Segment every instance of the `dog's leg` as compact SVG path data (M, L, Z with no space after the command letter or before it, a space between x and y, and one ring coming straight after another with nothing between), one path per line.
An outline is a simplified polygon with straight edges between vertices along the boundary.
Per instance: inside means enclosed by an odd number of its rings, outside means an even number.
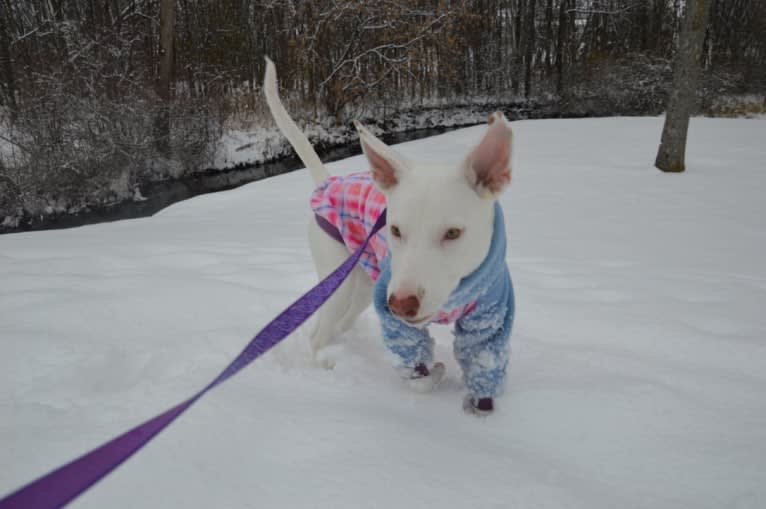
M356 266L349 276L328 301L320 308L318 321L310 339L311 348L315 362L327 368L331 368L335 365L331 359L319 359L318 352L334 338L346 331L352 326L355 320L371 303L373 284L369 276L361 267ZM350 254L345 246L327 235L313 220L309 228L309 241L313 258L319 278L324 278L333 271L347 259Z

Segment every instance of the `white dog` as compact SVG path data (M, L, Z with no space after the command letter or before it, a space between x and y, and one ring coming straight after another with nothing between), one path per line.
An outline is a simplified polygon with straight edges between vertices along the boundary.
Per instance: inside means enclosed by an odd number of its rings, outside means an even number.
M309 229L310 248L320 279L335 270L364 239L383 210L387 210L387 229L373 238L359 265L320 311L317 325L310 338L314 355L334 337L349 329L358 315L373 301L382 323L384 341L413 389L424 391L432 389L444 375L444 364L433 364L433 342L426 328L429 323L455 323L454 353L462 369L469 395L464 399L464 409L483 416L493 410L493 398L499 394L504 383L509 354L509 341L514 311L513 289L505 260L505 230L502 213L496 199L510 182L511 130L501 112L493 113L485 136L464 160L452 166L422 164L406 160L356 122L361 145L369 163L371 172L331 178L307 139L287 113L278 96L274 64L268 59L263 89L274 119L308 169L317 187L310 200L316 216Z

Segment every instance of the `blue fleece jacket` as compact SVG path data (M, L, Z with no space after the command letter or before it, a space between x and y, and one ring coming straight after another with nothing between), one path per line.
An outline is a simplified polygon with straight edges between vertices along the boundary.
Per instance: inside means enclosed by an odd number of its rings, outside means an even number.
M486 257L476 270L461 280L458 286L451 294L443 309L449 310L475 302L470 311L456 320L454 331L454 354L463 371L465 384L472 396L479 398L497 396L503 388L510 352L510 337L515 309L513 289L509 271L505 262L506 240L502 208L496 203L491 244ZM390 264L390 254L381 263L381 274L374 289L374 304L382 325L384 342L397 359L397 365L411 369L420 363L430 366L433 361L434 342L427 330L410 326L393 315L387 306L387 289L391 277Z

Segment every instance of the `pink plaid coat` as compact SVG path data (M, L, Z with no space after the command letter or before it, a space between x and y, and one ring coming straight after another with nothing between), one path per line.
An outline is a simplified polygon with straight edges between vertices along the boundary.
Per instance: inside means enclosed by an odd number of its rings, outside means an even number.
M386 206L385 196L374 186L369 173L355 173L343 177L333 176L324 181L311 195L311 207L315 213L337 228L349 250L353 252L362 244ZM379 278L380 272L379 265L388 252L385 237L382 232L373 237L361 257L359 262L375 282Z

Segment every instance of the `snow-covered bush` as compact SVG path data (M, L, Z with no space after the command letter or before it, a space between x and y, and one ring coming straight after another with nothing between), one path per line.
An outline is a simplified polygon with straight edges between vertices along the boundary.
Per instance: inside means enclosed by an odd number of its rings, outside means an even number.
M752 117L766 115L766 95L749 94L743 95L728 95L715 97L706 105L705 112L706 115L718 117Z
M210 165L214 143L221 134L216 121L206 105L190 100L175 102L170 109L171 133L167 154L158 149L158 135L154 122L164 105L154 96L132 92L117 98L79 96L64 87L63 80L50 79L43 94L32 98L27 97L6 137L16 148L13 157L4 157L4 189L0 202L0 216L18 216L20 208L26 216L76 211L90 205L107 204L131 198L141 182L179 177L188 172Z

